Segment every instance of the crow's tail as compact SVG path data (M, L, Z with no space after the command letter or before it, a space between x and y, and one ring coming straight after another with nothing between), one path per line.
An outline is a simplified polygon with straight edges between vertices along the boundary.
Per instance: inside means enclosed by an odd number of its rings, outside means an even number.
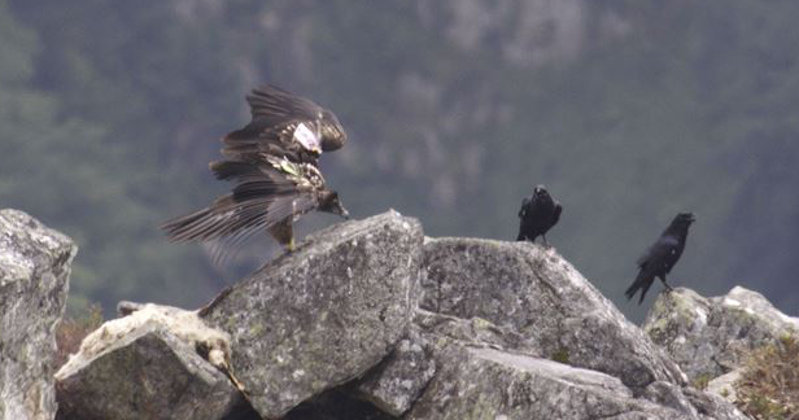
M645 295L650 287L654 279L646 274L642 269L638 274L635 280L631 286L625 291L625 295L628 300L632 299L636 293L640 289L641 291L640 298L638 304L640 305L644 299Z

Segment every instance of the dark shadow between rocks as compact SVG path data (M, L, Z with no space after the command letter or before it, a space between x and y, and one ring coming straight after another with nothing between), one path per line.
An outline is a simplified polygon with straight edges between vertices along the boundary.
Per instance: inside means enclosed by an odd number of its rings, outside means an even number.
M282 419L287 420L349 420L353 419L372 420L394 420L398 418L385 413L369 402L356 397L358 380L354 380L348 383L332 389L302 403L287 413Z

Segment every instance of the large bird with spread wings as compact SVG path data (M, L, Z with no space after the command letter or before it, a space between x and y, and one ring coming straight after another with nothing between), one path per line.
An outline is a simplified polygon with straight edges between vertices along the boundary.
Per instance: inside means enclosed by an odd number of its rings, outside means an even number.
M306 213L315 210L332 213L348 219L348 212L342 205L336 192L329 190L317 164L320 153L339 149L346 143L347 135L335 114L311 101L273 86L267 85L253 90L247 97L253 119L248 125L225 136L221 153L226 159L210 163L210 168L217 179L235 182L232 192L216 199L210 206L185 216L168 221L162 226L172 241L216 241L212 251L217 259L258 231L267 231L291 252L294 248L293 223Z

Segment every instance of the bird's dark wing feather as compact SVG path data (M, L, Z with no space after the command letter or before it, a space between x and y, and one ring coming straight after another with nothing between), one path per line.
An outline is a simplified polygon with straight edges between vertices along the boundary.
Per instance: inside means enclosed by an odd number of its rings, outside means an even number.
M236 223L238 227L227 235L219 237L209 241L209 249L213 263L218 266L223 265L229 258L233 257L254 234L262 232L287 218L293 218L312 210L318 205L315 198L312 194L299 192L292 194L277 196L267 202L254 202L252 207L243 207L239 216L242 223Z
M219 198L210 207L188 215L168 221L161 226L173 241L208 241L230 236L247 235L250 231L269 227L291 215L300 215L313 209L318 204L312 188L298 183L295 175L283 172L269 165L254 165L241 162L222 161L213 163L211 167L218 178L238 181L232 193Z
M562 207L558 201L553 202L555 205L554 212L552 216L551 223L552 227L553 226L559 221L560 216L562 212Z
M247 97L247 102L249 103L253 120L264 118L274 123L283 122L290 120L315 120L321 117L324 109L309 99L296 95L271 85L265 85L253 90Z
M271 124L265 124L261 121L252 123L243 129L231 132L222 139L224 145L221 152L226 158L242 161L254 161L259 160L262 154L277 156L283 156L295 162L307 161L309 158L303 159L304 155L311 155L311 150L322 148L322 142L313 122L303 121L296 118Z
M669 260L677 251L679 246L679 241L674 237L666 235L667 236L661 236L637 261L638 267L643 268L648 265L662 263Z
M526 214L527 213L527 209L531 201L530 198L526 197L522 200L521 206L518 215L519 218L523 218Z

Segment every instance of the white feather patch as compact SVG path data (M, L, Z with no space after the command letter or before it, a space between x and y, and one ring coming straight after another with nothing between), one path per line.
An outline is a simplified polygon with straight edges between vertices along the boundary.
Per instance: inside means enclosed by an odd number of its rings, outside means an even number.
M293 134L294 139L300 143L306 149L310 151L321 151L320 146L321 142L318 133L316 133L312 130L304 123L300 123L296 129Z

